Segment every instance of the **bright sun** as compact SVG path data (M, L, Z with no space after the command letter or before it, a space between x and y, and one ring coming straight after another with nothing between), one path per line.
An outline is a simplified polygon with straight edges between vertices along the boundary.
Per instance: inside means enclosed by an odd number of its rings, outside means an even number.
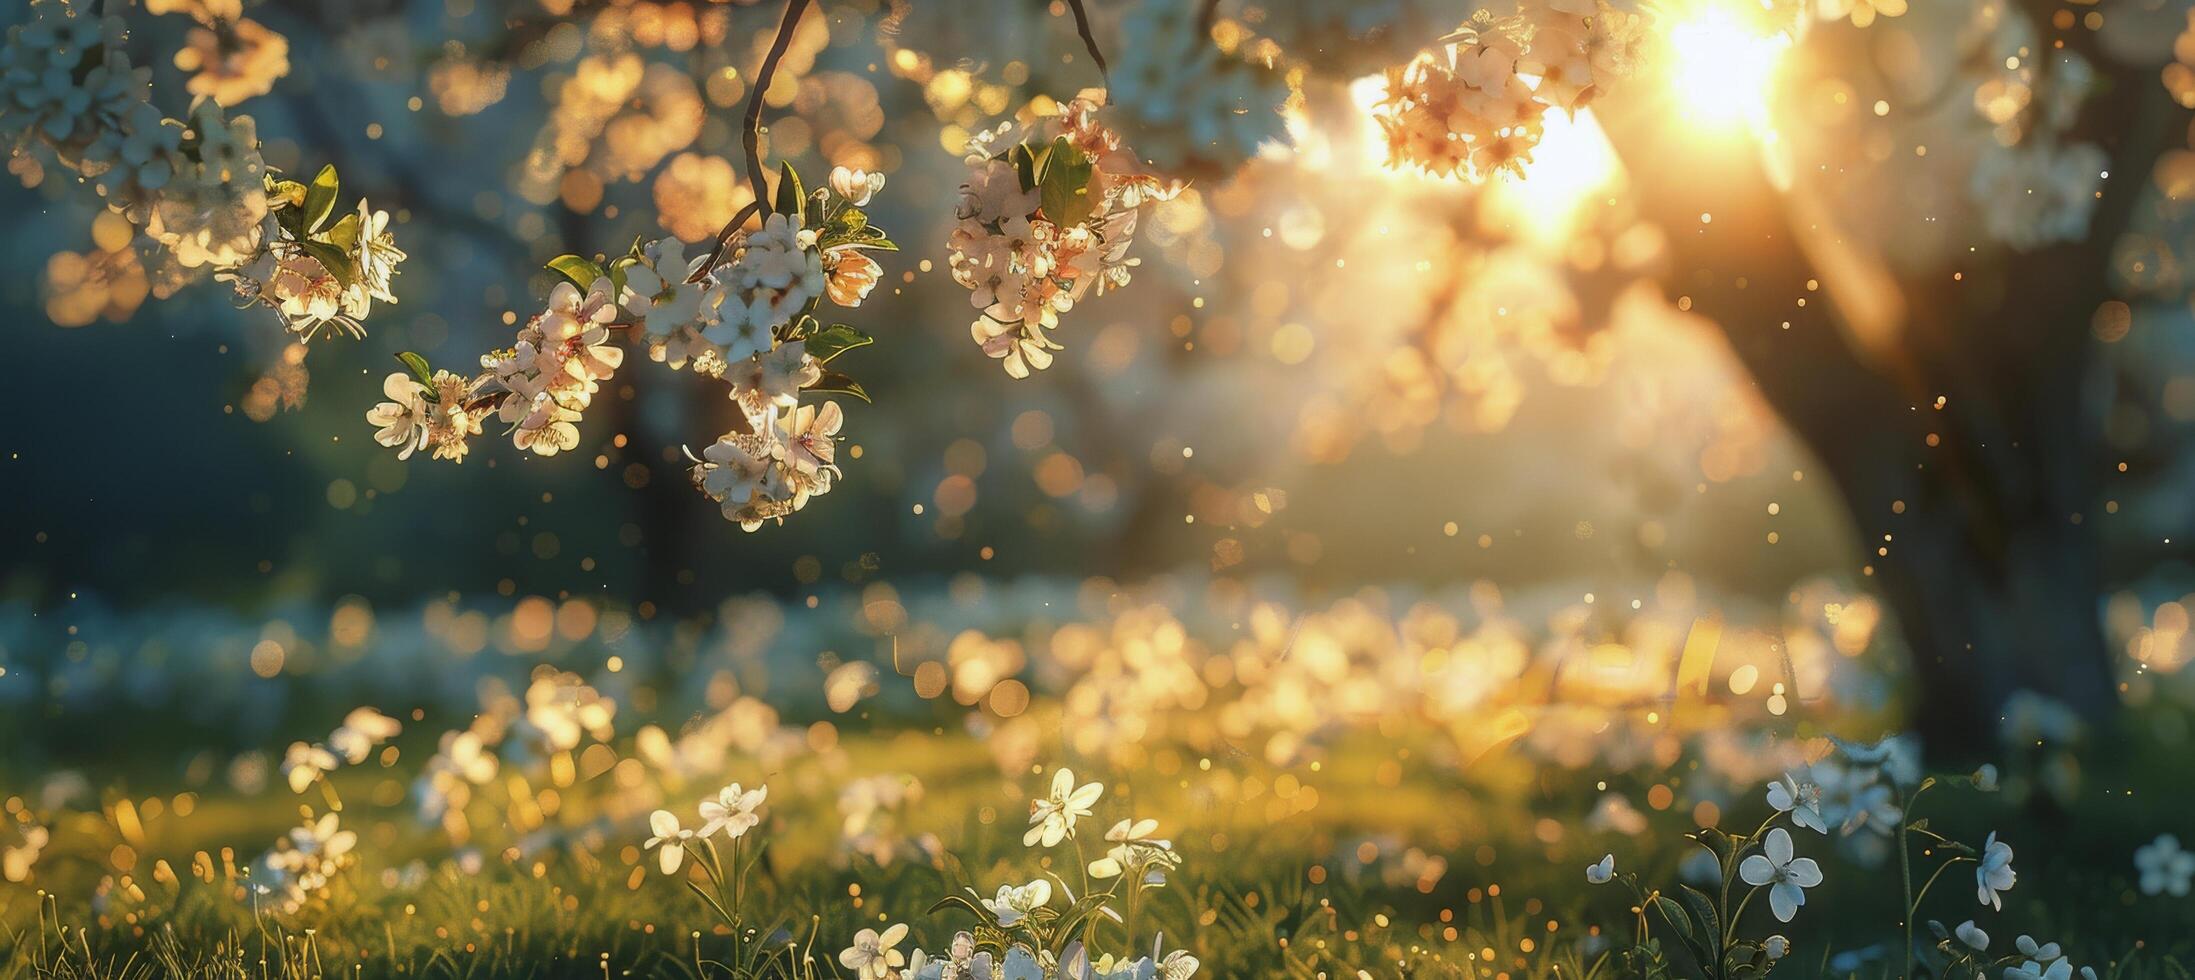
M1670 82L1687 115L1699 123L1720 127L1743 123L1757 130L1766 129L1769 93L1779 63L1790 42L1786 34L1761 34L1723 6L1707 6L1670 28L1667 37L1672 59Z

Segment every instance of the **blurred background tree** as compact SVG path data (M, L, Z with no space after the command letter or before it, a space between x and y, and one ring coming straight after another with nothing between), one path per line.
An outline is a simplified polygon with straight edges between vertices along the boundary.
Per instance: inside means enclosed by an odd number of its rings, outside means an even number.
M397 464L359 421L398 349L453 363L504 341L548 282L542 261L668 233L700 241L744 203L736 114L780 12L766 3L384 1L254 5L244 14L286 40L286 71L235 107L256 115L270 164L296 172L339 161L348 184L394 212L411 261L370 339L296 348L204 287L146 306L144 276L87 195L55 176L0 191L12 225L0 298L18 320L17 428L7 454L6 593L46 609L84 591L138 605L487 594L598 595L688 615L753 589L796 599L827 587L1045 575L1136 580L1177 568L1342 593L1370 582L1553 584L1617 602L1673 569L1721 594L1778 601L1810 575L1847 576L1881 593L1901 625L1932 745L1987 737L2012 691L2036 688L2099 718L2118 700L2110 646L2150 635L2145 612L2188 591L2181 451L2195 413L2178 249L2186 239L2184 113L2168 81L2184 3L1946 4L1857 25L1810 20L1773 60L1753 52L1787 18L1686 35L1576 117L1554 111L1528 177L1479 185L1387 170L1367 115L1377 75L1471 16L1471 4L1217 4L1210 34L1232 51L1270 44L1291 68L1293 142L1156 210L1135 287L1078 308L1057 368L1014 384L965 340L972 311L943 268L961 145L972 131L1098 81L1064 4L828 4L804 22L769 103L769 158L892 173L877 213L905 245L869 310L891 353L849 421L848 479L795 525L742 535L685 485L680 448L717 432L728 407L698 387L671 383L613 388L579 452L547 460L488 450L461 467ZM2078 229L2037 238L2028 197L2080 197L2080 172L1983 186L1992 154L2099 147L2101 196ZM133 46L170 93L205 72L178 66L192 19L135 10ZM1122 62L1143 4L1094 4L1094 38Z

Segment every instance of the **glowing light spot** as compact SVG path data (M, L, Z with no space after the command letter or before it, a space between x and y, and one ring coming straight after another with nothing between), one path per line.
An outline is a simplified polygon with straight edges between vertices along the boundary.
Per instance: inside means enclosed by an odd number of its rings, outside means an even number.
M1700 124L1722 128L1743 122L1757 130L1766 129L1768 99L1782 55L1789 46L1789 38L1781 34L1764 35L1746 24L1724 7L1708 7L1669 29L1668 41L1674 60L1669 81L1688 115Z

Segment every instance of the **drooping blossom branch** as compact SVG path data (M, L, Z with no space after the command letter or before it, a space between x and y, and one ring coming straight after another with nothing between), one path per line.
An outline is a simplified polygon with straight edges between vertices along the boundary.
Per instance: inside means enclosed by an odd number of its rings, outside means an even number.
M883 183L883 177L838 167L826 185L807 191L791 164L782 164L774 195L766 193L758 141L764 94L810 0L791 0L749 98L745 138L755 198L725 225L709 254L688 262L677 239L651 241L609 261L567 253L547 263L561 278L542 312L526 321L511 347L486 354L473 376L435 369L415 353L399 355L408 370L387 376L384 401L366 415L379 441L406 458L420 450L460 462L489 415L503 422L516 447L547 457L578 448L580 422L594 395L624 363L618 336L636 342L653 360L725 382L734 409L729 430L692 459L690 476L697 489L719 503L725 516L751 530L803 508L810 498L827 493L840 473L834 450L844 415L832 400L803 403L804 396L841 393L868 400L862 385L830 366L840 354L872 342L865 333L820 317L821 303L857 307L881 278L882 268L868 252L897 249L863 210ZM742 227L759 213L762 226L749 234Z

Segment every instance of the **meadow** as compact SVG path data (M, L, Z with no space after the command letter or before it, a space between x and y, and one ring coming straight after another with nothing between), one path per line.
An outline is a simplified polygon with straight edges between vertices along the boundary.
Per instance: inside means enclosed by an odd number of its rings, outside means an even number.
M116 620L85 622L75 674L49 673L45 719L9 733L47 772L10 776L6 976L864 976L863 935L911 976L960 976L976 953L1103 977L1217 976L1687 976L1704 974L1690 894L1715 899L1730 975L1903 976L1904 909L1916 905L1914 949L1934 976L2059 944L2063 960L2109 976L2181 976L2188 870L2137 858L2176 787L2166 734L2185 716L2164 676L2125 733L2081 733L2040 699L2007 724L2004 761L1981 773L1929 773L1909 740L1881 743L1883 677L1865 601L1817 589L1749 622L1700 617L1678 581L1663 581L1653 605L1596 620L1589 605L1477 588L1456 595L1364 593L1304 611L1219 581L1139 590L1037 583L957 598L850 589L806 608L739 599L712 624L663 625L577 599L375 611L350 602L321 623L195 623L189 647L231 652L202 661L148 648ZM1720 872L1716 826L1753 856L1787 831L1821 871L1788 920L1735 868ZM1985 839L2016 847L2001 911L1974 902ZM225 668L251 703L190 706ZM166 717L191 736L147 752L146 720ZM407 661L434 657L464 665L425 688ZM1990 932L1988 953L1970 948L1960 924ZM20 694L34 681L18 664L1 681Z

